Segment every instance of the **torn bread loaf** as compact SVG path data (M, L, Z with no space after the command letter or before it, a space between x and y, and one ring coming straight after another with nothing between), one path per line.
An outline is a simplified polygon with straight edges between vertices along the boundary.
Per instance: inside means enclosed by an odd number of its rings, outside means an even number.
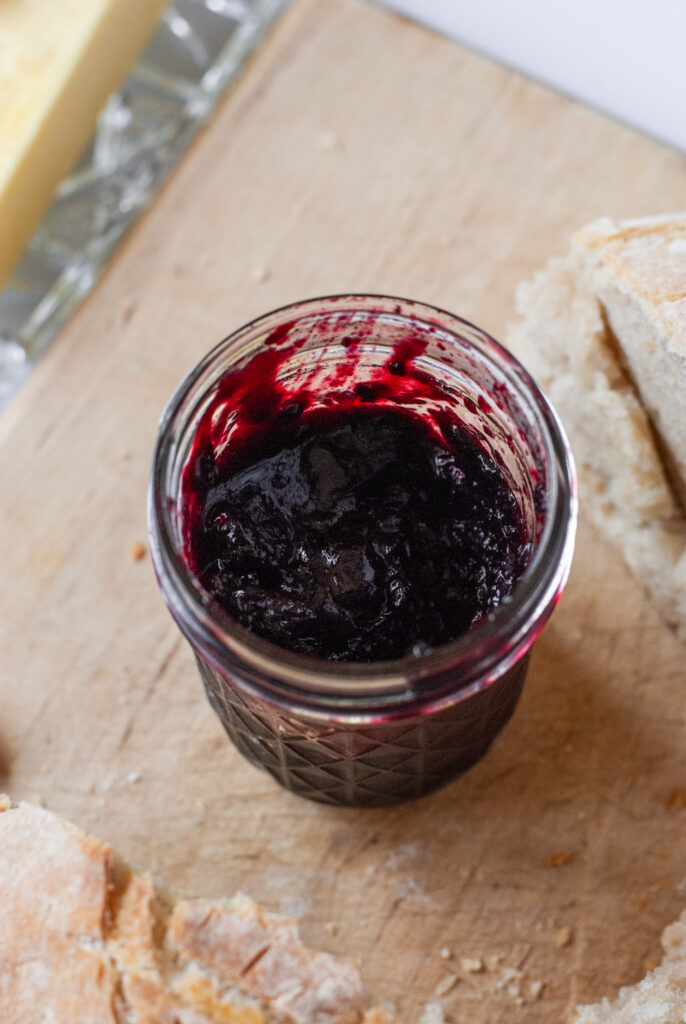
M686 911L676 923L665 929L662 938L665 956L661 965L652 971L640 982L634 986L622 988L616 1001L612 1003L606 999L599 1003L578 1008L572 1024L682 1024L686 1019Z
M520 286L516 299L519 318L506 335L507 345L527 366L556 407L566 427L577 464L583 505L610 540L620 545L628 565L645 583L670 623L686 636L686 311L686 213L617 223L605 217L575 235L568 256L555 259L531 281Z
M150 876L128 866L108 847L45 809L26 804L13 807L7 798L0 798L0 1016L2 1024L216 1024L391 1024L390 1012L380 1007L366 1010L360 972L352 965L304 948L293 920L265 911L245 896L223 901L180 899L156 887Z

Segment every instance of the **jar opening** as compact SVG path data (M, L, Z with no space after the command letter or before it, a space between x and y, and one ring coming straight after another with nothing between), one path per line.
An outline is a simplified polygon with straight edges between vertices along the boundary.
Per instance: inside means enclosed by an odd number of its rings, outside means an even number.
M194 646L200 647L219 670L240 664L273 685L341 695L410 693L448 671L460 673L466 692L471 684L484 685L523 655L548 616L567 578L574 532L575 484L569 449L556 417L530 377L509 353L477 328L443 311L403 299L375 296L334 296L284 308L243 327L217 346L180 386L163 414L150 492L150 522L153 554L163 593L175 618ZM367 399L402 406L440 429L440 416L448 410L470 428L499 466L517 500L532 548L531 561L509 598L469 632L426 653L385 662L330 662L286 651L248 632L211 602L184 557L183 479L194 437L212 402L213 443L218 456L240 442L241 409L255 420L257 400L268 407L272 385L281 394L307 396L311 408L340 406L368 387ZM255 364L253 393L220 392L228 371ZM398 365L391 378L386 370L392 357Z

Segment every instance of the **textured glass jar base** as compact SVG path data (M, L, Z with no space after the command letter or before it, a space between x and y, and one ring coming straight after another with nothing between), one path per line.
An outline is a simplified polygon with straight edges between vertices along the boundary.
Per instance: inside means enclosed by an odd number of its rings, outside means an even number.
M420 797L454 780L482 758L513 713L522 690L529 658L528 653L502 676L482 690L446 708L410 718L362 725L331 721L321 722L291 714L257 699L224 678L196 653L199 669L210 703L236 747L251 763L268 771L282 786L300 796L325 803L344 806L371 807L390 805Z

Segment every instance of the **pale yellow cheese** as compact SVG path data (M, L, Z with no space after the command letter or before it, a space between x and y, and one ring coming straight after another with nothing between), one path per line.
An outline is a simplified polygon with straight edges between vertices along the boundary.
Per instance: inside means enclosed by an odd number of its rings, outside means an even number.
M0 288L38 226L59 182L71 168L90 136L98 113L108 94L119 85L145 44L168 0L0 0Z

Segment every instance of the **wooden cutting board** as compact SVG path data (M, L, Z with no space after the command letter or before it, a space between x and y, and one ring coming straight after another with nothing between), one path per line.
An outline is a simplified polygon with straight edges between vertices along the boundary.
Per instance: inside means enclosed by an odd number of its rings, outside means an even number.
M659 957L658 933L686 904L684 648L662 623L619 559L582 521L573 573L564 600L537 646L524 696L513 722L485 760L462 780L420 802L387 811L340 810L304 802L286 793L233 751L203 696L190 653L161 604L148 556L136 562L131 546L145 539L145 492L158 415L179 379L212 344L248 318L288 301L323 293L364 290L407 295L445 306L502 337L516 283L565 246L569 231L598 215L633 216L686 208L686 161L684 157L369 3L352 0L297 0L86 304L0 420L0 785L15 798L41 799L188 893L220 895L239 889L297 916L309 943L362 960L366 979L381 997L393 998L409 1023L440 988L447 1017L472 1024L563 1021L569 1008L634 981ZM465 971L460 958L485 958L484 971ZM545 983L537 999L529 986Z

